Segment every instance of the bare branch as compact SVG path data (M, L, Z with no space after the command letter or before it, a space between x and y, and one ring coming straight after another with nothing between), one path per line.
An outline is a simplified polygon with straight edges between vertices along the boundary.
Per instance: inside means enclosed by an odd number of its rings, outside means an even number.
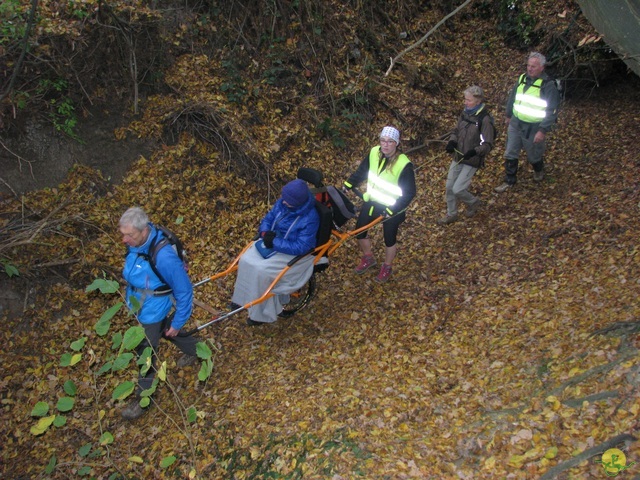
M425 139L422 145L415 146L405 151L404 153L407 154L423 148L427 146L431 143L444 143L446 138L449 137L450 133L447 133L435 139Z
M458 12L473 0L466 0L466 1L450 13L443 18L426 34L419 40L405 49L395 57L391 59L389 67L384 76L387 77L390 73L394 66L400 58L410 51L419 46L427 40L430 35L434 32L447 20Z
M23 158L9 149L4 143L0 141L0 146L1 146L9 153L14 156L18 159L19 167L20 172L22 172L22 163L23 161L27 163L29 167L30 173L32 178L35 178L33 172L32 162ZM6 186L6 181L5 184Z
M22 70L22 66L28 50L28 40L31 34L31 31L35 22L35 17L38 6L38 0L32 0L30 13L22 42L22 52L17 62L6 91L0 94L0 102L11 93L16 80Z
M14 196L18 199L20 198L19 196L13 189L10 185L10 184L5 181L1 176L0 178L0 182L1 182L12 192Z

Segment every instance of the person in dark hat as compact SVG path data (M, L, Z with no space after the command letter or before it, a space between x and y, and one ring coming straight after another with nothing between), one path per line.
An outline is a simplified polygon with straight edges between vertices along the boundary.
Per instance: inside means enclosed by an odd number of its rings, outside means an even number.
M231 302L238 307L246 304L262 296L274 279L294 257L310 252L316 247L316 237L320 222L315 206L315 199L306 182L299 178L286 184L282 189L281 196L260 223L258 239L239 259L237 277ZM286 273L272 292L276 295L248 309L249 315L248 324L252 326L275 322L284 305L289 302L289 293L298 290L308 281L313 271L313 256L308 256L295 264Z

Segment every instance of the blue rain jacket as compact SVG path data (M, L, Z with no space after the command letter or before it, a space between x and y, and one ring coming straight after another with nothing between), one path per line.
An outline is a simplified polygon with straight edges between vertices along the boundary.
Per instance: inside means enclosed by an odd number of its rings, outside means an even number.
M258 232L275 231L277 235L273 242L273 248L278 252L296 256L307 253L316 247L316 238L320 221L315 206L315 197L309 191L309 197L306 203L292 210L284 204L281 197L262 220Z
M132 308L130 297L134 297L140 302L141 308L136 315L141 324L150 324L162 321L169 313L175 300L175 315L170 325L178 331L191 316L193 301L193 288L183 264L175 251L170 245L166 245L158 251L155 264L157 269L172 290L171 295L153 296L150 292L164 284L156 275L145 257L139 255L140 253L149 254L149 249L152 239L157 238L156 244L163 238L163 234L150 223L150 233L145 243L139 247L129 247L126 255L123 276L127 283L126 296L127 305Z

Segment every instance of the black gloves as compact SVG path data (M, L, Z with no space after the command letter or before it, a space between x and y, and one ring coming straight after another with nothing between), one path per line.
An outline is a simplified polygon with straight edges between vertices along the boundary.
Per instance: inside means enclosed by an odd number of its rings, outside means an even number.
M464 153L463 158L465 160L467 160L477 155L477 153L475 149L471 149Z
M456 147L458 146L456 141L450 139L445 148L445 151L449 153L453 153L454 152Z
M273 248L273 241L276 236L276 232L272 231L265 231L263 235L263 241L264 245L268 248Z

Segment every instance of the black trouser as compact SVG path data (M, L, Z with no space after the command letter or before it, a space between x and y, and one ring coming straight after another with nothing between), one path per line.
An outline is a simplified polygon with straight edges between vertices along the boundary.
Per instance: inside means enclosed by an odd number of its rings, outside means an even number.
M505 182L513 186L516 183L518 167L518 159L505 159ZM539 172L543 170L544 166L544 162L542 160L538 162L531 164L533 168L534 172Z
M397 241L397 235L400 224L404 222L406 218L406 212L404 211L384 220L383 229L384 242L386 247L391 247L395 245ZM362 207L356 223L356 229L366 225L382 214L385 208L384 206L373 202L365 202ZM357 239L362 239L367 238L367 231L364 231L356 236Z
M510 185L515 185L518 168L518 158L522 149L526 150L528 160L531 164L535 172L539 172L543 170L544 166L543 160L544 146L544 141L537 144L533 142L535 135L539 128L539 123L528 123L512 118L507 131L507 143L505 149L505 182Z
M144 376L140 375L138 381L137 394L139 395L142 391L150 388L153 382L156 371L156 356L160 340L164 331L170 326L170 319L173 317L166 317L163 321L151 324L141 324L145 331L145 338L138 346L136 350L137 355L140 356L147 347L153 348L152 359L152 365ZM171 338L164 337L176 345L183 353L196 356L196 345L199 341L198 337L192 335L183 337L178 336Z

